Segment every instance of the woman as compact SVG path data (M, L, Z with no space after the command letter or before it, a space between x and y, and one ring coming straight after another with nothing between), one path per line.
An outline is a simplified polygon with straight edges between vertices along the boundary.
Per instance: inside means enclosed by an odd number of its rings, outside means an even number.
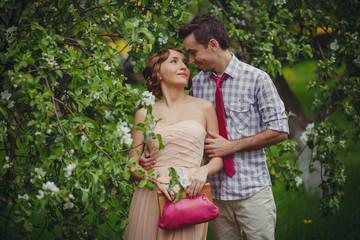
M159 52L148 59L148 63L143 72L148 90L161 99L153 105L153 115L157 118L163 118L158 123L154 131L161 134L165 149L158 150L158 141L153 139L148 140L146 144L152 156L156 158L155 171L159 173L160 177L152 182L157 186L153 191L138 187L135 191L130 208L129 223L125 232L125 239L157 239L174 239L193 240L206 239L207 223L199 224L169 231L158 228L159 210L157 196L157 190L162 191L169 200L174 200L179 190L179 186L175 186L172 191L168 193L168 168L173 167L179 172L180 168L189 172L190 187L187 191L188 195L195 196L201 191L208 175L219 171L223 166L222 158L212 158L205 166L200 166L203 154L205 135L208 130L218 133L218 124L215 110L211 102L187 95L184 90L189 80L190 74L184 54L178 49L171 48ZM143 142L143 133L133 128L132 133L135 148L130 152L130 158L135 157L137 161L137 167L140 168L137 150L142 153L145 145L137 146ZM145 122L146 109L141 109L135 114L134 125ZM136 172L132 172L132 178L138 181L142 179Z

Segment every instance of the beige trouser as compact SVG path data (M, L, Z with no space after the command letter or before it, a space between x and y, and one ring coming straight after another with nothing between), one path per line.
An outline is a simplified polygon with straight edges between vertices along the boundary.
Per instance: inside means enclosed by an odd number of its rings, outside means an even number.
M211 230L213 235L216 240L231 240L242 239L241 234L242 230L246 234L247 240L258 240L275 239L276 212L276 208L271 187L267 186L259 191L258 193L251 197L246 199L240 200L223 201L214 199L214 204L219 207L220 213L218 218L210 222Z

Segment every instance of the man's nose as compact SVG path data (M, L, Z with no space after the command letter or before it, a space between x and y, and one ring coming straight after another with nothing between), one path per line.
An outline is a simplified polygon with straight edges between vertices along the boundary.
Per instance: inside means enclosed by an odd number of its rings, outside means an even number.
M191 64L195 62L195 57L193 56L189 56L189 63Z

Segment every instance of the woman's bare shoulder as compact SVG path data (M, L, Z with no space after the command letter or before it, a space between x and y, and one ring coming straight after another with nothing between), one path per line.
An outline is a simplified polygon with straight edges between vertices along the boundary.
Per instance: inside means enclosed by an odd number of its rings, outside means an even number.
M198 98L193 97L193 100L199 108L205 109L206 110L214 108L213 104L209 101L204 99Z

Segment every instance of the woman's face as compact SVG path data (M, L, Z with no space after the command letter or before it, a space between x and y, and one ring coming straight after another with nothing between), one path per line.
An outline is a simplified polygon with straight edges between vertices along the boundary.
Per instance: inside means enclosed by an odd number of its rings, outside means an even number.
M187 61L184 55L184 54L181 53L173 50L169 50L170 54L168 58L161 64L160 71L160 78L161 84L178 85L180 85L184 87L187 85L190 75L190 71L187 66Z

